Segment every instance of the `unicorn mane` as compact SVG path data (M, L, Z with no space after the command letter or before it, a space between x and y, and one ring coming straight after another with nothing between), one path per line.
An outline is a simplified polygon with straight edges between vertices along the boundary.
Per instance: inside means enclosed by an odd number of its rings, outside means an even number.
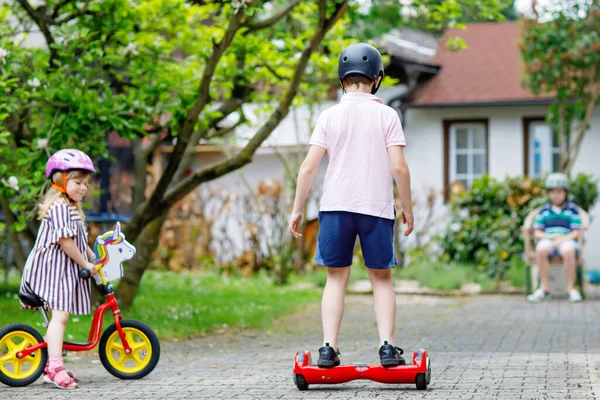
M94 244L94 251L96 258L92 261L96 265L104 265L108 263L108 253L106 250L106 245L117 244L123 241L123 238L120 234L115 240L114 237L113 232L106 232L97 238Z

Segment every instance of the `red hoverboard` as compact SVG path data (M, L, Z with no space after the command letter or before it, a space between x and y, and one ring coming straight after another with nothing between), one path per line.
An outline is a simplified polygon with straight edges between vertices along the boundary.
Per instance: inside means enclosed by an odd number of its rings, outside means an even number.
M396 384L416 384L417 389L425 390L430 383L431 375L430 362L427 351L423 349L418 349L413 353L412 364L393 367L383 367L379 365L368 365L358 364L337 366L332 368L320 368L312 364L310 350L301 350L296 353L294 364L294 382L299 390L307 390L310 384L337 384L359 379L366 379L381 383Z

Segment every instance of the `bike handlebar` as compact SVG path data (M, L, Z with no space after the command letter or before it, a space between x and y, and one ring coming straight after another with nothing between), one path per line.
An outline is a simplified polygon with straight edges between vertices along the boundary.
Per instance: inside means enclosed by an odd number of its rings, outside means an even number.
M85 268L81 269L80 269L79 273L79 277L82 279L86 280L90 278L91 276L91 272L89 269Z

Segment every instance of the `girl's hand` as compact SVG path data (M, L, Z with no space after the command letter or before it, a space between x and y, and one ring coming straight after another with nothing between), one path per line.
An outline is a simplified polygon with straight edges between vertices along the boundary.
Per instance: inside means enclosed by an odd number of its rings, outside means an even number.
M302 221L302 212L293 212L290 217L288 221L288 231L293 237L298 238L302 236L298 231L299 226Z
M85 268L90 270L91 274L91 276L94 276L98 274L98 271L94 264L90 262L88 262Z

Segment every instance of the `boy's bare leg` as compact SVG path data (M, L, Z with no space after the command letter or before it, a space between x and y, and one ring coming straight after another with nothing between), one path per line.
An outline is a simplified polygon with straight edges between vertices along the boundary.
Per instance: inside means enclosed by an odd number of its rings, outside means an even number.
M540 278L540 286L544 292L548 293L550 291L549 282L549 254L551 249L551 245L538 245L536 249L536 256L538 267L538 271Z
M569 293L575 286L577 262L575 249L571 246L562 246L560 249L560 253L563 260L564 265L566 274L567 284L567 289Z
M324 343L327 343L336 350L338 350L338 339L340 327L344 311L345 297L345 291L350 275L350 267L345 267L341 268L327 268L327 281L323 292L322 303L322 319L324 339Z
M392 269L382 269L384 270L368 269L369 276L373 286L374 309L381 345L386 341L390 344L394 344L394 336L396 312L396 296L394 290L392 279Z

